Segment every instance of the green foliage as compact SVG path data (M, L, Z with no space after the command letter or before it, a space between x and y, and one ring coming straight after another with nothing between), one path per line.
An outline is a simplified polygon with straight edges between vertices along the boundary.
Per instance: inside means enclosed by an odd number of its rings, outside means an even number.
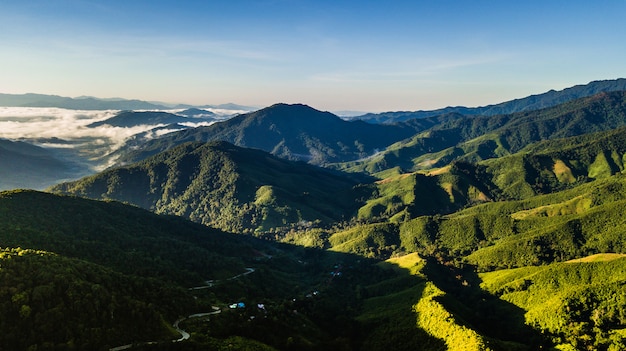
M625 128L619 128L611 131L586 134L581 136L538 142L525 148L523 152L513 155L481 162L487 168L487 172L493 175L493 181L503 192L508 198L515 199L527 198L536 194L547 193L569 188L588 180L608 177L624 170L623 158L626 153Z
M486 174L485 168L462 162L457 162L447 167L427 174L413 173L392 177L376 182L376 190L371 198L358 210L357 219L367 221L378 220L390 218L394 222L403 222L421 215L450 213L468 205L496 199L500 197L499 191Z
M368 189L364 187L355 188L356 183L345 176L316 167L280 159L258 150L240 148L224 142L205 143L193 143L185 144L134 165L115 169L77 181L54 186L50 191L99 199L111 199L127 202L159 213L178 215L199 223L235 232L262 232L281 227L287 228L300 222L332 222L351 215L358 205L357 199L366 196Z
M425 260L414 254L410 254L385 261L381 266L388 270L386 278L364 288L364 293L368 296L359 320L371 329L365 342L369 350L396 349L412 349L418 344L422 350L533 350L545 345L540 337L527 329L517 320L518 311L509 304L480 291L471 272L452 268L429 259Z
M72 350L101 349L135 341L138 336L152 340L172 340L175 336L163 320L171 320L194 305L193 299L178 288L156 280L123 275L97 265L76 259L70 259L46 252L16 248L0 250L0 331L0 349Z
M401 248L406 251L432 254L437 249L456 255L465 256L471 262L478 265L481 269L515 267L572 259L594 252L623 252L623 218L620 214L625 200L624 196L625 178L619 174L610 178L586 184L567 190L544 196L536 196L523 201L503 201L480 204L446 216L425 216L402 222L400 228Z
M352 253L359 254L366 257L387 257L399 247L398 230L397 225L391 224L373 224L359 226L332 234L328 239L333 251Z
M192 285L207 279L217 279L233 275L243 270L244 265L240 258L253 250L245 237L234 237L218 230L208 228L173 217L159 216L138 208L113 202L108 203L31 191L0 192L0 242L7 247L20 247L44 250L75 258L79 258L109 267L126 274L134 274Z
M241 349L298 349L302 350L357 349L364 331L354 319L366 295L362 286L372 284L384 275L372 262L357 256L276 245L244 236L230 235L174 217L155 215L135 207L113 202L102 202L30 191L0 192L0 211L2 227L0 241L3 245L29 247L45 251L7 249L0 259L0 294L5 294L0 305L0 314L9 317L0 319L0 348L17 347L21 349L106 349L137 341L139 349L161 349L166 345L175 349L219 349L235 345ZM192 333L194 342L172 345L170 340L177 338L168 325L181 316L206 311L216 305L228 310L210 320L208 325L191 323L183 325ZM224 308L234 301L245 301L250 308L240 313ZM188 291L189 284L200 285L208 278L215 280L211 286ZM254 265L255 272L242 276L244 263ZM265 312L255 307L258 302L266 304Z
M616 350L624 346L623 326L626 322L625 295L626 259L621 258L602 262L560 263L547 266L499 271L482 274L484 288L526 310L526 322L548 334L559 344L568 345L573 349Z
M435 287L432 283L428 283L425 288L422 296L414 307L415 312L418 316L417 324L430 334L445 341L448 350L455 351L474 351L491 350L486 344L482 336L470 328L460 325L453 315L445 309L443 305L437 301L437 297L444 295L444 292Z

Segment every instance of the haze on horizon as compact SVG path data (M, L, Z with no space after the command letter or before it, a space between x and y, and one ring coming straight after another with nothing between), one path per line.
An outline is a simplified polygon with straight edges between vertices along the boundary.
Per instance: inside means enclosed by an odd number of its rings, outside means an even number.
M589 2L585 1L469 2L445 1L324 1L302 0L166 1L32 0L0 3L0 66L2 70L0 93L38 93L71 96L115 97L200 105L231 102L255 106L268 106L277 102L304 103L323 110L343 110L380 111L433 109L448 106L482 106L598 80L624 77L626 48L622 43L626 25L622 18L626 8L626 1Z

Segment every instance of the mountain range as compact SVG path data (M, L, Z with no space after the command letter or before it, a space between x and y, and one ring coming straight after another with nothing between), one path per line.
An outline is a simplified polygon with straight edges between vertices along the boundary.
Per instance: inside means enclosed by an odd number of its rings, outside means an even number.
M488 116L476 116L469 118L456 118L448 122L436 125L424 132L392 145L374 157L350 163L341 168L373 173L394 167L398 167L404 172L443 166L455 160L479 161L484 159L505 156L521 150L529 144L543 140L566 137L616 128L624 125L626 118L625 110L626 92L611 92L574 100L552 107L539 110L504 115Z
M626 90L626 79L620 78L621 79L610 80L594 81L584 85L578 85L564 89L560 91L551 90L547 92L505 102L497 104L480 107L468 107L458 106L426 111L403 111L379 113L371 113L355 117L355 118L373 123L385 123L396 122L418 118L430 117L450 113L457 113L470 116L478 115L489 116L536 110L555 106L573 100L594 95L603 92L607 92L622 91Z
M17 107L52 107L77 110L160 110L198 108L212 108L230 110L240 110L249 111L257 108L230 103L226 104L194 106L182 104L171 105L159 102L150 102L134 99L131 100L118 98L107 99L85 96L73 98L54 95L36 94L32 93L22 94L8 94L0 93L0 106Z
M457 110L405 120L349 121L305 105L278 104L205 126L132 137L114 153L117 165L83 178L54 185L43 192L20 190L0 192L0 315L0 350L15 345L20 349L188 350L223 349L288 350L618 350L626 348L626 223L622 212L626 205L626 91L621 80L597 82L492 106L482 112ZM158 113L126 112L102 121L123 129L143 123L179 123L171 118L198 119ZM7 140L4 151L46 158L45 150Z
M209 141L220 140L244 147L261 149L283 158L308 162L317 165L352 160L370 156L379 150L393 143L409 137L426 125L436 123L430 121L385 125L370 124L360 121L348 122L331 113L319 111L305 105L277 104L257 111L236 116L224 122L170 134L164 137L142 143L140 149L133 144L121 149L120 163L128 163L140 160L176 145L191 141Z

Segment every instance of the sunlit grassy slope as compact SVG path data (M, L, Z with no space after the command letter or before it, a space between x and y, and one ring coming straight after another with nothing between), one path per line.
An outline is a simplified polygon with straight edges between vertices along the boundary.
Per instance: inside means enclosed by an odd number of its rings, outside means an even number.
M626 345L624 330L626 323L626 260L623 255L603 254L584 258L575 262L557 263L545 266L517 268L486 273L480 275L483 281L482 287L504 300L512 303L524 309L526 322L541 331L550 335L557 344L561 344L563 350L580 350L584 349L605 350L622 350Z

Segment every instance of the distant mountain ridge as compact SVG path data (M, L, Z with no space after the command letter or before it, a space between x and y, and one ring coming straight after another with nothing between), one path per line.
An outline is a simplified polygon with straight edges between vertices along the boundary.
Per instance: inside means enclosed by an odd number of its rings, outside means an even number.
M115 116L102 121L91 123L86 127L96 127L106 125L110 126L123 127L127 128L141 125L162 124L176 124L188 122L193 122L198 123L206 118L197 118L185 117L170 113L157 111L143 111L139 112L133 111L123 111ZM206 119L208 121L212 121L212 119Z
M177 113L178 115L182 115L187 117L191 117L195 118L200 117L212 117L216 116L216 114L210 111L197 108L189 108L184 110Z
M155 104L139 100L120 100L116 99L112 100L97 99L92 97L76 98L65 97L53 95L35 94L30 93L28 94L0 94L0 106L15 107L52 107L69 109L88 110L143 110L168 109L168 107L163 105Z
M159 102L150 102L134 99L109 98L111 99L83 96L75 98L52 95L30 93L24 94L8 94L0 93L0 106L9 107L49 107L80 110L162 110L186 108L213 108L229 110L236 110L251 111L257 108L234 104L208 105L196 106L183 104L171 105Z
M404 111L377 113L371 113L359 116L353 118L358 119L373 123L387 123L403 121L418 118L430 117L443 114L452 113L458 113L471 116L478 115L490 116L502 114L508 114L541 109L554 106L569 101L576 99L594 95L603 92L623 91L626 90L626 78L620 78L613 80L605 80L593 81L584 85L578 85L564 89L560 91L551 90L545 93L530 96L496 104L479 107L467 107L459 106L427 111Z

